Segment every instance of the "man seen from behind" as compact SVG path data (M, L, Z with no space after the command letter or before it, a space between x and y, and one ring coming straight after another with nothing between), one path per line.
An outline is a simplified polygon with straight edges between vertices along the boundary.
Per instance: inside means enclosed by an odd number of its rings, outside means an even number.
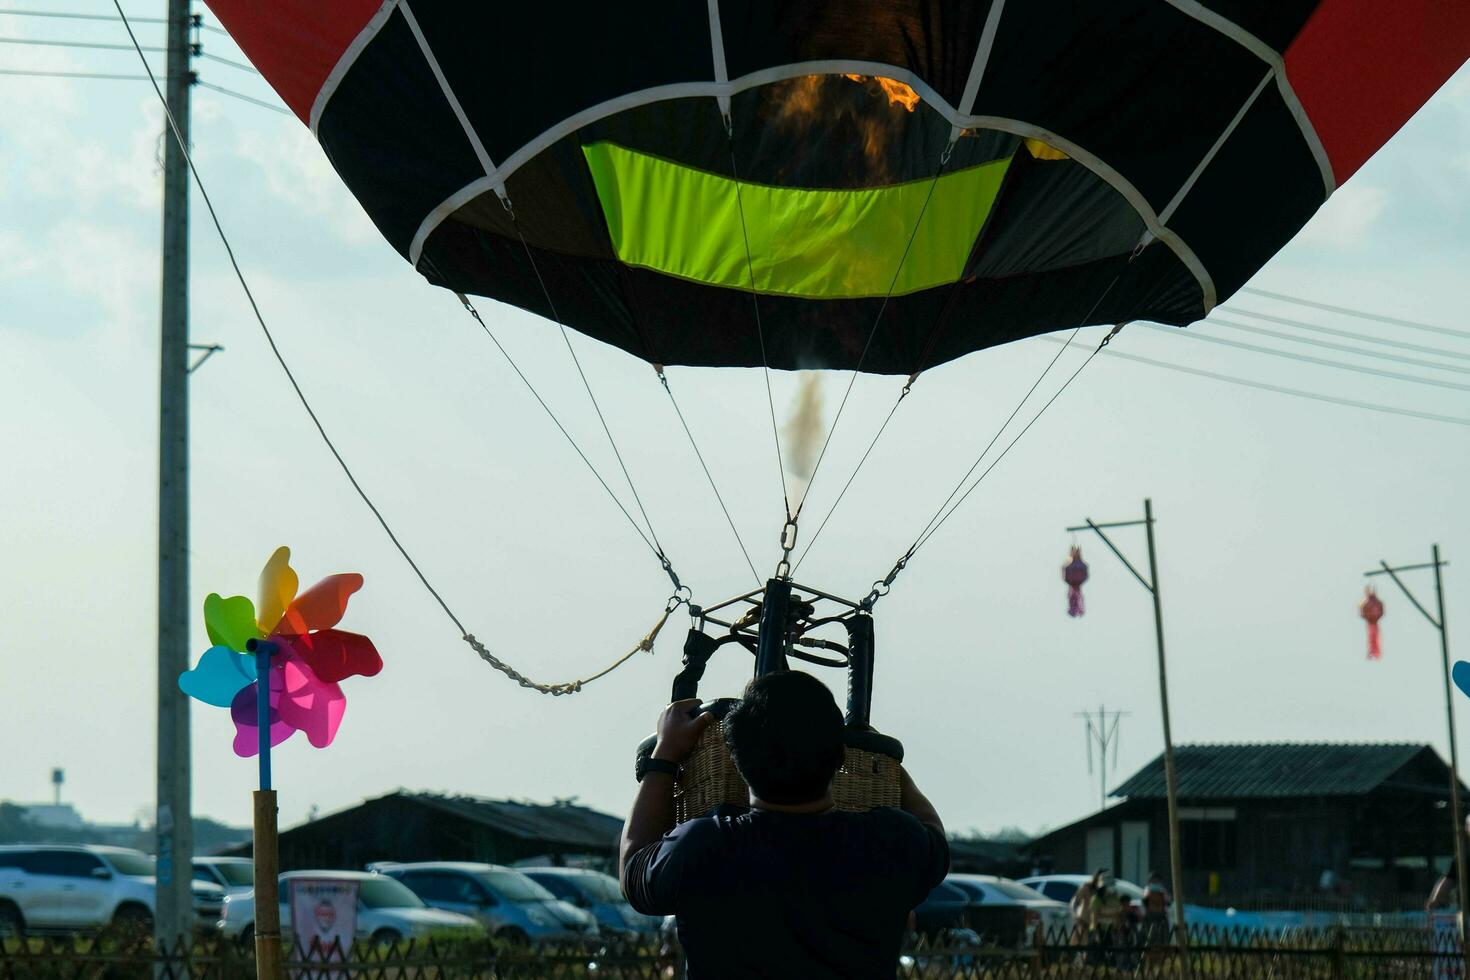
M705 816L674 826L673 773L713 719L707 714L690 717L696 700L671 703L661 716L651 763L644 773L620 846L620 876L627 899L640 913L675 916L691 980L733 977L894 978L908 914L948 872L949 851L936 810L903 771L901 807L849 813L835 810L830 785L844 757L843 717L826 686L807 673L784 671L754 679L724 721L726 741L736 766L750 788L750 810L736 815Z

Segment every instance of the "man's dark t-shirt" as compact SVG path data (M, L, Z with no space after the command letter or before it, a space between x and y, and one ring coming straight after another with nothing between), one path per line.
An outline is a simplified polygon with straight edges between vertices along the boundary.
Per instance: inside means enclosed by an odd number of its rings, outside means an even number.
M754 810L734 816L705 817L686 822L631 857L625 876L628 901L641 913L677 916L679 937L688 958L691 980L731 977L893 978L908 914L948 872L949 852L942 833L901 810L883 808L863 813L833 811L803 815Z

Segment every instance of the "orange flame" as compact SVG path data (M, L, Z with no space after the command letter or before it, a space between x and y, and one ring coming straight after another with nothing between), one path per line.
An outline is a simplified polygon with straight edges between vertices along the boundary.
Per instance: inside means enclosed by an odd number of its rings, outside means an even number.
M880 76L872 76L889 100L889 105L902 105L906 111L913 112L920 101L920 97L911 86L897 80ZM857 74L845 73L843 77L863 84L870 77Z

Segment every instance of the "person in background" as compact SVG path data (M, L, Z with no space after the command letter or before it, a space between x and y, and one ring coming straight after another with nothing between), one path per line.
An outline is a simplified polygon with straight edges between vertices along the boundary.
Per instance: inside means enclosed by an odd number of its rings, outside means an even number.
M1073 926L1073 943L1078 944L1084 942L1088 932L1091 899L1103 880L1106 869L1097 869L1089 879L1081 884L1070 900L1069 905Z
M1434 884L1425 905L1426 912L1432 913L1438 909L1457 910L1459 906L1459 892L1456 863L1452 860L1447 870Z
M1161 945L1167 943L1169 936L1168 907L1172 899L1159 871L1151 871L1143 892L1143 940L1146 945Z
M1094 961L1112 965L1115 958L1113 950L1122 937L1121 932L1123 924L1124 906L1122 897L1115 887L1112 877L1100 871L1098 875L1102 880L1096 885L1088 907L1088 927L1089 941L1096 954Z

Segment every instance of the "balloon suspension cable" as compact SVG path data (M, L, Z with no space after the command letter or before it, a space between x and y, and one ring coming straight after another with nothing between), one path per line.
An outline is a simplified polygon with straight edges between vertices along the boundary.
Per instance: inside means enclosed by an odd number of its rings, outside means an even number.
M774 399L770 376L770 370L760 312L759 297L754 276L753 263L733 134L733 119L727 113L724 118L729 147L731 169L745 252L754 323L758 339L769 411L781 488L785 518L788 522L793 518L789 490L786 483L784 459L774 405Z
M1077 336L1141 253L1146 243L1141 241L1131 252L1126 262L1112 278L1073 329L1067 340L1050 360L989 441L974 462L953 488L917 537L884 578L875 582L872 589L861 605L869 611L877 600L888 594L894 581L918 551L939 529L1093 360L1126 325L1121 323L1113 326L1099 344L1050 397L967 489L963 489L966 483Z
M507 213L546 302L550 316L557 325L576 370L640 513L661 559L665 560L664 551L607 421L585 372L534 255L524 235L511 200L507 197L501 197L501 203Z
M1017 434L943 515L934 521L896 563L885 578L875 583L873 589L863 603L865 609L871 609L876 600L887 594L894 580L917 552L943 525L1005 457L1010 451L1092 361L1126 325L1116 324L1098 345Z
M491 329L468 297L462 293L455 293L464 308L491 341L568 443L625 518L630 526L654 555L671 579L677 591L680 584L660 546L642 528L561 421Z
M161 106L170 132L181 152L255 320L284 375L320 436L357 495L368 508L394 547L462 636L486 662L522 685L544 693L557 694L574 693L624 664L640 651L650 651L667 618L679 604L689 602L688 588L677 585L662 616L634 649L601 671L586 678L564 684L544 685L533 682L493 655L469 633L443 597L433 586L360 483L324 427L283 355L262 313L246 278L177 122L119 0L113 0L117 13L141 62Z
M654 367L663 389L666 393L721 510L743 556L753 576L758 584L762 581L712 474L674 394L663 365L655 363Z
M896 413L899 406L911 391L913 383L917 376L917 371L906 383L842 488L793 566L793 574L800 566L814 546L860 472Z
M953 153L955 139L951 138L940 156L938 167L928 187L926 195L874 319L868 335L813 467L806 486L792 519L798 519L801 514L854 387L877 333L903 267L916 239L940 178ZM916 374L906 383L895 407L909 391Z

